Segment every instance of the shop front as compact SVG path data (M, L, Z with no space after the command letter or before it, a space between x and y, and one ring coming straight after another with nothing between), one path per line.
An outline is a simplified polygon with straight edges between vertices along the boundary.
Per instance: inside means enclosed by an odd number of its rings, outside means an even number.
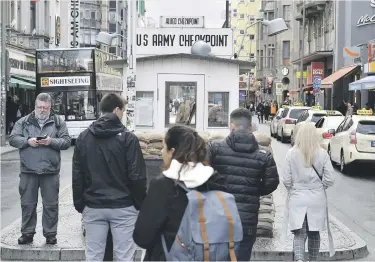
M357 91L364 92L368 92L367 95L368 93L367 99L363 102L365 103L361 103L361 108L366 107L366 103L375 113L375 75L371 75L358 80L353 82L349 84L349 91L353 91L357 94Z
M142 132L153 131L162 132L175 125L187 125L200 131L228 134L230 125L229 117L231 111L239 107L240 92L239 88L239 69L253 69L255 63L216 57L205 57L189 54L170 54L137 58L137 70L136 103L134 114L136 130ZM124 66L124 59L106 63L119 69L119 65Z
M21 112L23 116L29 113L33 110L35 99L35 56L21 51L13 48L8 48L8 64L10 68L10 78L9 85L7 89L7 97L12 97L19 106Z

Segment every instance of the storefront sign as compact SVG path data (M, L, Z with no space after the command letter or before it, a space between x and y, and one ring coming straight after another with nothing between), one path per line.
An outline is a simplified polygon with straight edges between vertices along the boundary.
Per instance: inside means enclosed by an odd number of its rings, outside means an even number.
M193 17L179 17L161 16L160 21L160 27L165 28L182 28L180 27L189 28L203 28L204 26L204 18L203 16Z
M75 77L42 77L41 80L41 86L43 87L47 87L66 86L89 86L90 84L90 76L79 76Z
M361 16L358 21L357 23L357 27L365 26L366 25L375 24L375 14L366 14L362 16ZM370 0L370 6L374 8L375 8L375 0Z
M203 28L199 29L187 28L158 28L160 29L152 28L137 28L137 49L136 51L138 55L160 55L164 54L191 53L191 46L197 41L202 40L211 45L213 53L217 56L232 56L233 50L233 31L229 28L219 28L211 29Z
M320 81L316 79L324 79L324 63L322 62L311 62L311 64L312 65L308 66L308 78L307 85L313 85L314 83L314 81Z
M9 55L10 74L12 74L34 78L35 78L35 68L36 70L35 58L27 54L20 51L9 48L8 47Z
M80 27L80 0L70 0L69 25L70 26L69 33L69 44L70 48L79 47L79 39L80 31L79 33ZM74 43L74 34L76 38L76 43Z

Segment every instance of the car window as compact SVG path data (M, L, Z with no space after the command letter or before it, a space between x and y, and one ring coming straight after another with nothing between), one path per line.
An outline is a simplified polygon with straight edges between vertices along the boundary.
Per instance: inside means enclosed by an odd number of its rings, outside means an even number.
M285 109L282 114L281 118L285 118L287 115L289 111L289 109Z
M338 133L342 132L343 128L343 127L345 123L348 119L348 118L344 119L343 121L338 127L336 131L336 133Z
M353 124L353 122L351 118L348 118L348 119L345 123L343 127L343 132L348 130Z
M323 124L324 124L325 120L326 119L322 118L318 120L315 125L317 129L318 128L322 128Z
M370 135L375 135L375 121L359 121L358 125L357 126L357 133L365 134L367 135L372 134Z
M315 113L317 114L313 114L312 117L311 122L315 123L323 117L327 115L326 114L320 113Z
M292 109L290 113L289 118L296 119L298 119L301 115L302 113L306 111L306 109Z
M303 112L299 118L298 117L297 123L303 122L304 120L304 116L305 116Z

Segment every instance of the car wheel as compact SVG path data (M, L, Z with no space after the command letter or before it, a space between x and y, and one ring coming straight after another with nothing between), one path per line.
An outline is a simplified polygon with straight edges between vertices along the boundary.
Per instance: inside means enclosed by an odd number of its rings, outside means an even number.
M280 141L281 137L279 135L277 130L276 135L277 142L278 141Z
M292 131L290 140L291 142L291 146L294 146L294 140L293 133Z
M272 129L270 125L270 136L273 137Z
M286 142L286 140L283 134L283 129L281 132L281 142L284 143Z
M342 174L343 172L343 174L347 172L347 165L345 163L344 153L342 152L341 151L340 166L340 170Z

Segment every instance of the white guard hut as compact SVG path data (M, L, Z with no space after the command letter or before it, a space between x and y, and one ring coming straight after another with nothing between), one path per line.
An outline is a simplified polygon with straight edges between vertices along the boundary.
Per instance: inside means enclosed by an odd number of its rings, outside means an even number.
M248 70L254 68L254 63L244 61L208 56L203 56L191 54L168 54L137 58L136 95L135 117L136 131L164 131L176 124L184 124L192 127L199 131L214 133L228 133L230 124L229 118L230 112L239 107L239 71ZM126 65L126 60L106 61L108 66L121 69Z

